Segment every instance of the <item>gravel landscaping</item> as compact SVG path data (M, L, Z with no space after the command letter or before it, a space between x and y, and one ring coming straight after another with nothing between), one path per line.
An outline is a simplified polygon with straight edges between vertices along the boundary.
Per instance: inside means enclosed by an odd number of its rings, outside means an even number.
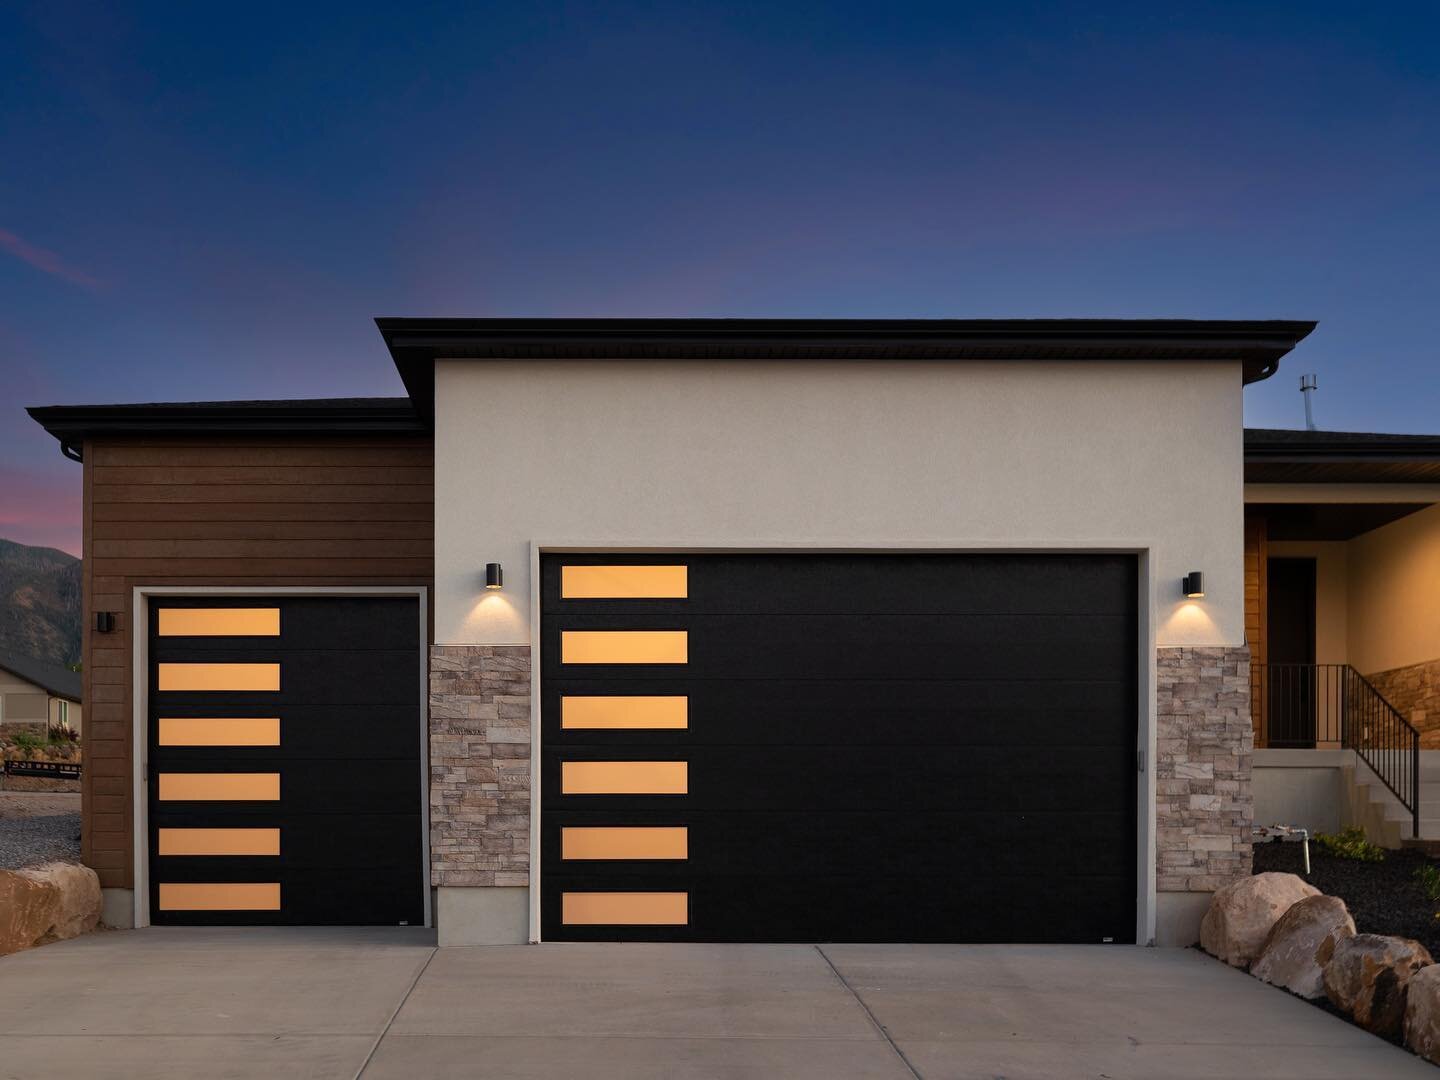
M0 793L0 869L17 869L49 861L78 862L80 857L80 829L79 796L45 793Z
M1412 938L1424 945L1435 956L1440 957L1440 902L1430 901L1414 877L1417 868L1436 861L1415 850L1388 851L1383 862L1365 862L1324 854L1311 842L1311 874L1304 874L1301 844L1273 842L1254 846L1254 872L1285 872L1299 875L1323 893L1343 899L1360 932Z

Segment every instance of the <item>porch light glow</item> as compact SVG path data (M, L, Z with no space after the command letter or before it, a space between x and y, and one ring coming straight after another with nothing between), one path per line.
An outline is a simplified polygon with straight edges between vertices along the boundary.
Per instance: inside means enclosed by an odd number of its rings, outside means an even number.
M1182 590L1187 598L1195 599L1204 598L1205 594L1203 578L1203 573L1199 571L1192 571L1183 578L1182 585Z
M485 569L486 589L493 590L498 590L503 588L503 572L501 563L487 563Z

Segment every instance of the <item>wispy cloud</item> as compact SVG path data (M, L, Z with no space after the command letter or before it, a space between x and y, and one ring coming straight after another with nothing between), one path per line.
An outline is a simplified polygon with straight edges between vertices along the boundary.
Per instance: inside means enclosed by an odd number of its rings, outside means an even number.
M0 248L38 270L77 285L92 289L101 288L102 282L93 276L70 266L57 254L32 244L10 231L0 228Z

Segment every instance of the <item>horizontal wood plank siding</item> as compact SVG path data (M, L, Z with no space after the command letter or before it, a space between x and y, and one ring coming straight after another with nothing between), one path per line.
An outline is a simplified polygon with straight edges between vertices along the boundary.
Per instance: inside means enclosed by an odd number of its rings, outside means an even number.
M135 635L131 597L136 586L241 586L250 587L431 585L433 580L433 449L431 439L411 436L383 437L154 438L149 436L86 442L84 450L84 598L86 626L83 672L86 708L82 854L106 887L134 888L133 826L132 664ZM92 631L95 611L118 612L116 631L101 636Z

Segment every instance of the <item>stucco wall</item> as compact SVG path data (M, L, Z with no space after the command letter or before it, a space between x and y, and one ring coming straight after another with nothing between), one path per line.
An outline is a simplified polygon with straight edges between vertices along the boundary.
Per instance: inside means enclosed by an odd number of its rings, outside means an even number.
M1356 538L1350 543L1348 584L1349 628L1349 662L1362 673L1386 671L1440 659L1440 544L1440 505L1435 505Z
M528 643L532 543L602 546L725 546L1150 547L1154 552L1156 637L1158 645L1218 645L1243 643L1241 377L1238 363L981 363L440 361L436 366L436 643L445 645ZM1200 604L1183 601L1178 579L1195 569L1205 571L1208 597ZM480 576L490 560L505 564L506 590L485 596Z

